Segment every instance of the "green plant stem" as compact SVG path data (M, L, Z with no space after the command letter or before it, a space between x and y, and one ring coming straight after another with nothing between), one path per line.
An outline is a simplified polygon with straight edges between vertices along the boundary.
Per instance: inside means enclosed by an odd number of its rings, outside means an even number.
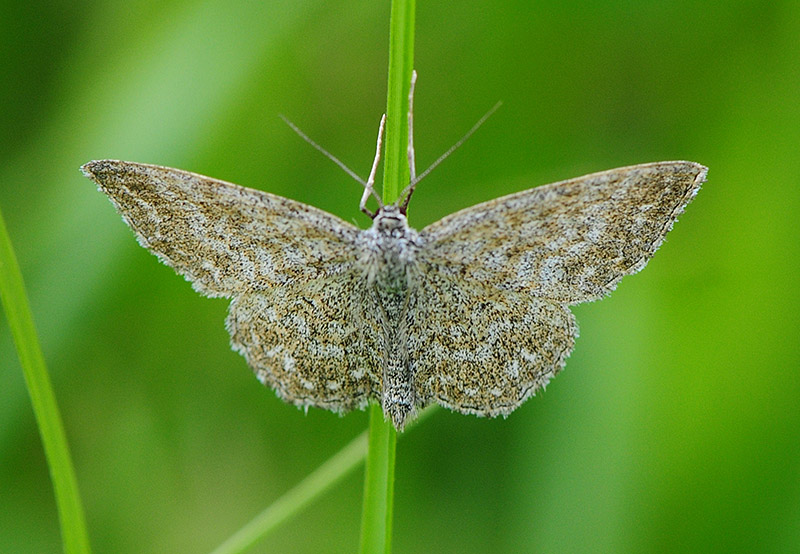
M271 531L279 526L347 475L363 461L367 445L367 432L359 435L341 450L316 469L298 484L272 504L212 552L212 554L236 554L246 550Z
M392 0L388 81L387 92L387 115L383 193L382 198L386 205L396 200L400 193L409 181L409 170L407 153L408 139L408 97L413 66L414 52L414 34L415 0Z
M385 420L381 405L374 402L369 409L369 444L366 461L360 544L361 554L390 552L395 458L396 446L396 432L391 423Z
M60 521L64 551L69 554L90 552L88 536L76 479L62 422L39 343L22 276L3 218L0 212L0 296L15 343L34 411L52 479Z
M391 9L388 82L387 89L387 118L383 193L382 198L386 205L395 201L409 180L409 169L407 161L408 127L408 95L413 66L415 0L393 0ZM366 462L364 495L360 544L360 553L365 554L390 553L394 489L394 476L396 445L396 433L393 425L385 420L380 404L370 405L369 444Z
M240 554L297 514L305 507L355 469L365 459L368 440L368 432L364 431L294 487L288 491L213 551L212 554ZM406 432L414 428L441 408L437 405L432 405L422 411L416 419L407 425Z

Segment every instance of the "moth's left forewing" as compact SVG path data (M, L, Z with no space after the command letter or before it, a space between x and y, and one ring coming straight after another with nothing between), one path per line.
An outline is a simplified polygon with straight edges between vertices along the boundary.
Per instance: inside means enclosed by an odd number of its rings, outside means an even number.
M623 276L640 270L652 256L679 215L695 195L705 178L707 169L698 163L679 161L636 165L593 174L520 192L462 210L428 226L419 233L423 246L420 257L424 262L440 271L504 290L526 292L538 297L571 304L599 298L611 291Z

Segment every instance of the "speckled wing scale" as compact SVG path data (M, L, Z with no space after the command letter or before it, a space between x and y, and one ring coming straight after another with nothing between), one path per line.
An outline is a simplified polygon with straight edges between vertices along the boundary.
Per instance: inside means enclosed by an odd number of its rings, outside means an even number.
M87 163L82 169L109 196L142 245L187 278L202 294L232 298L227 324L234 349L243 355L261 382L275 389L281 398L302 407L315 406L343 413L376 399L399 430L421 409L433 401L459 412L487 416L507 415L561 371L577 337L577 325L568 305L598 299L613 290L622 277L642 269L706 177L706 168L693 162L664 162L625 167L540 187L474 206L449 216L417 232L406 224L405 204L380 205L370 229L361 230L328 213L288 199L179 170L129 162L106 160Z

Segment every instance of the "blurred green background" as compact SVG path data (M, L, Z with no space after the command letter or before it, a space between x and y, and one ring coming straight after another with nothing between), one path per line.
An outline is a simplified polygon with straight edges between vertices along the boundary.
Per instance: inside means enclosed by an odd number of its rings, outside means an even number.
M690 159L710 166L709 180L642 275L628 277L608 300L575 308L582 335L564 373L506 420L486 420L440 411L398 442L394 552L796 552L800 543L800 413L798 252L800 245L800 3L791 1L547 2L420 2L417 13L417 157L422 169L452 144L499 98L505 104L477 134L420 185L412 205L412 224L422 226L463 207L535 185L629 164L672 159ZM366 175L385 98L389 1L143 2L5 2L1 9L0 201L23 270L72 450L96 552L208 552L366 427L366 415L296 410L259 385L241 357L231 351L223 324L227 301L205 299L138 245L109 203L77 169L89 159L118 158L179 167L294 198L367 225L357 206L361 187L292 133L277 117L281 112L351 167ZM18 360L4 318L0 328L0 552L57 552L61 545L51 484ZM253 550L267 552L353 552L358 546L362 477L359 470Z

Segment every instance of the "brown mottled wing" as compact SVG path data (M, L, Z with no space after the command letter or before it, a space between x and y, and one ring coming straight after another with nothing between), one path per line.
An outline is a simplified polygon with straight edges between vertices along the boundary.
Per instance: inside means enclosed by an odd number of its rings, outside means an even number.
M374 306L369 306L363 295L366 288L354 266L357 259L356 241L359 229L325 212L288 199L179 170L136 163L106 160L87 163L82 169L109 196L142 245L189 280L197 290L208 295L233 297L227 323L234 349L242 353L262 383L274 387L281 398L300 406L318 406L340 412L362 406L380 387L376 355L380 352Z
M574 345L577 329L574 316L565 305L532 296L523 292L502 290L481 285L474 282L459 282L429 266L423 272L412 296L414 319L408 326L408 353L417 406L422 407L433 401L459 412L486 416L507 415L546 384L563 366Z
M378 312L360 275L354 272L346 272L336 276L246 293L234 299L231 305L227 325L234 349L244 356L262 383L273 387L281 398L298 406L316 406L341 413L365 406L370 397L376 397L381 389L382 367L382 336L375 316Z
M599 298L613 290L622 277L642 269L661 243L678 216L695 195L705 178L707 169L698 163L678 161L636 165L593 174L520 192L462 210L424 228L420 235L425 244L424 256L447 274L500 289L524 292L533 296L571 304Z
M453 214L421 230L422 244L407 319L409 357L418 406L434 401L460 412L489 416L507 415L562 369L577 336L577 325L567 305L598 298L612 290L623 276L641 269L659 246L675 220L696 193L705 176L706 168L691 162L665 162L623 168L552 184L484 203Z
M101 191L107 194L123 218L134 231L141 245L153 252L165 263L192 282L196 290L210 296L231 296L247 290L263 290L273 286L312 279L344 271L356 258L354 244L357 228L326 212L285 198L180 170L125 161L103 160L90 162L82 167L84 174L97 183Z

